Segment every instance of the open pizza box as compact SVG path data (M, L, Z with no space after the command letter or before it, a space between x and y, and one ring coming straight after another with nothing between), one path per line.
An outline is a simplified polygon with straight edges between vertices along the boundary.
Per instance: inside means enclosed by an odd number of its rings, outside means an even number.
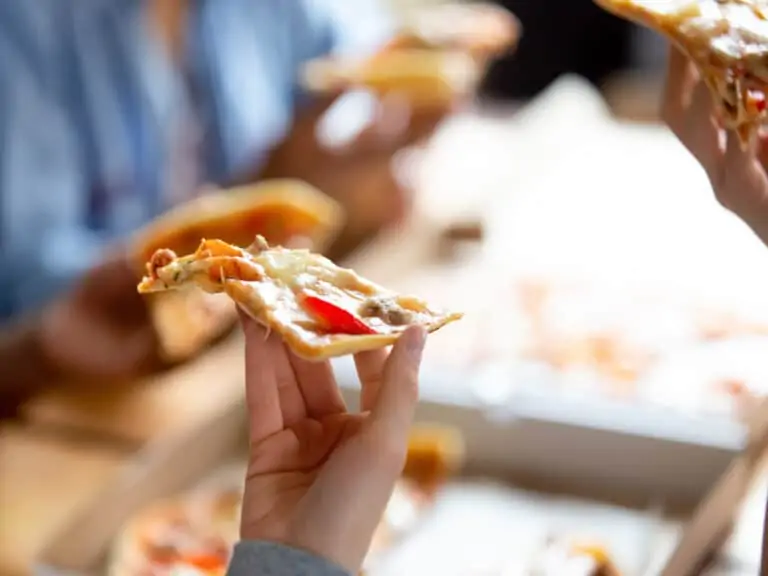
M556 534L594 539L607 547L626 576L660 574L675 576L689 574L720 545L751 486L768 437L768 405L755 415L750 442L695 510L678 510L668 515L654 493L647 494L645 503L622 501L620 485L601 502L580 489L570 490L566 484L542 483L538 478L526 477L507 456L508 444L523 441L522 432L477 411L425 399L418 410L417 421L448 423L463 430L466 448L464 473L446 486L413 529L380 562L370 574L459 574L494 573L516 559L508 557L528 553L545 539ZM193 425L180 428L164 438L146 443L120 472L65 524L38 556L35 572L42 575L103 575L112 540L132 514L148 504L195 486L222 467L243 461L247 450L243 396L234 394ZM217 383L233 389L242 387L241 362L228 362L218 370ZM354 402L354 391L346 390L349 401ZM539 457L548 458L545 445Z
M465 488L459 480L392 557L392 562L373 574L493 574L514 541L529 551L552 530L579 535L586 532L608 543L625 575L685 575L709 555L728 529L742 499L749 490L763 446L760 426L768 417L756 417L746 424L709 426L706 419L686 418L656 410L570 399L564 403L528 394L509 394L510 374L503 368L454 365L444 360L459 357L469 330L446 330L431 337L423 372L419 419L453 425L464 432L467 450L466 476L490 478L493 484L475 483ZM126 432L138 448L134 462L77 515L39 555L40 574L99 574L111 541L126 519L142 505L189 488L244 450L239 343L233 343L214 361L210 354L180 371L171 387L161 381L141 392L141 401L119 403L119 422L98 422L98 428L117 423L121 437ZM481 247L482 259L472 247L463 246L450 265L423 266L423 259L442 246L438 229L421 227L422 241L416 243L413 235L390 238L390 252L404 253L407 261L377 261L377 270L349 263L365 275L402 291L441 295L441 304L467 312L466 324L479 316L472 307L487 297L478 297L477 287L483 284L482 275L508 267L509 245L521 256L515 237L494 244L504 255ZM546 149L547 154L575 155L575 142L567 130L560 130L561 144L554 148L534 110L522 118L519 128L527 149ZM512 197L510 205L488 215L490 233L523 225L525 204ZM576 107L582 113L603 114L597 107L558 101L537 114L565 123ZM545 191L533 187L543 174L555 176L531 160L528 172L518 173L516 183L534 196ZM335 366L346 395L356 396L349 363L342 359ZM32 415L56 423L52 402L37 403ZM488 559L479 566L465 566L445 550ZM507 153L513 157L524 150L503 135ZM193 424L174 420L181 409L194 412ZM74 410L67 421L79 420L87 410ZM488 181L481 188L487 191L502 183ZM747 573L756 572L756 562L746 565ZM552 191L565 186L544 181ZM391 277L404 278L403 284L392 284ZM153 408L147 424L147 399ZM455 212L466 213L466 206L456 205ZM153 395L166 388L161 400ZM584 179L564 172L567 179ZM156 436L148 431L172 432ZM494 217L506 222L494 226Z

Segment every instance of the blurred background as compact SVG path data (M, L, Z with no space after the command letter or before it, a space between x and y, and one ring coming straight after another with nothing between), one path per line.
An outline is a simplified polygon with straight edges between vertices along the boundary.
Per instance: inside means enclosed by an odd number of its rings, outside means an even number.
M403 538L380 554L370 574L529 574L531 561L553 539L595 541L627 576L658 574L677 545L691 566L706 556L708 574L757 574L764 499L762 465L733 491L753 496L743 510L736 495L709 518L727 537L707 538L687 523L712 487L765 421L763 399L768 387L768 253L750 231L717 204L701 169L657 118L667 44L654 34L609 15L587 0L499 2L521 21L523 33L514 51L491 58L475 95L425 121L429 129L372 152L359 136L374 115L371 94L353 94L327 110L305 93L285 105L299 71L298 61L327 56L336 39L355 55L367 54L390 20L360 5L328 0L330 17L346 26L281 53L288 36L255 47L232 1L227 11L192 12L201 71L193 69L188 108L177 104L163 65L143 104L155 112L148 119L108 94L126 94L152 75L135 62L152 62L151 36L120 32L135 16L112 13L107 0L71 12L14 0L0 7L0 133L0 181L3 261L14 274L0 283L5 325L0 354L4 420L0 428L0 574L101 574L113 539L126 519L157 499L189 489L241 450L242 348L229 308L196 300L146 304L134 292L138 271L123 264L97 275L97 251L130 238L204 187L291 177L307 181L344 206L349 222L325 252L377 282L467 314L461 322L431 336L424 366L419 420L459 431L464 466ZM156 16L174 62L179 25L171 3L159 2ZM442 3L435 0L389 0L395 23ZM349 358L334 362L340 385L354 405L358 387ZM189 157L170 145L181 125L187 149L203 149L202 176L189 169ZM255 230L279 241L293 223L285 214L277 228ZM158 198L133 198L131 188L165 190ZM328 153L319 136L324 121L336 149ZM173 130L129 130L145 121ZM70 115L50 111L65 100L74 106ZM136 152L136 177L121 172ZM159 359L158 331L165 347L177 355ZM167 163L155 170L143 163L162 156ZM58 68L57 58L70 58L74 68Z

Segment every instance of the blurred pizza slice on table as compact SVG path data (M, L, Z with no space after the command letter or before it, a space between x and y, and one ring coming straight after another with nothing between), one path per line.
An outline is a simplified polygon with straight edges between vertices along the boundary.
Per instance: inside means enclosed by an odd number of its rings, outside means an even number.
M488 3L450 3L418 9L407 18L399 35L388 45L387 49L416 48L464 51L481 60L498 56L515 48L521 35L521 24L513 14L500 6Z
M171 210L137 233L132 243L133 258L140 267L160 248L167 248L179 253L193 252L203 238L219 238L235 244L248 244L259 233L273 243L309 245L321 252L337 234L344 222L343 210L337 203L318 190L300 181L290 180L271 180L254 185L209 192ZM230 300L222 295L195 291L184 291L159 295L151 299L150 311L159 339L161 355L168 361L179 361L190 357L233 326L236 318L235 309Z
M255 242L245 250L219 240L204 240L193 254L179 258L171 249L157 250L147 265L147 274L137 288L140 293L148 294L197 286L210 293L225 293L246 313L270 329L278 332L293 352L304 358L319 360L385 347L393 344L409 326L420 325L431 332L461 318L462 314L435 309L420 299L395 293L363 278L350 269L341 268L325 257L305 249L292 249L270 246L263 237L257 236Z
M389 48L369 58L363 59L333 56L316 59L307 63L303 71L301 81L305 88L316 93L337 93L347 90L368 90L380 98L395 96L402 97L413 107L423 109L446 106L473 93L480 75L480 68L471 55L460 51L440 50L417 47L413 48Z
M717 111L724 126L736 132L744 148L756 134L766 115L766 90L768 79L768 4L759 0L595 0L601 7L621 17L659 32L668 38L693 62L712 93Z

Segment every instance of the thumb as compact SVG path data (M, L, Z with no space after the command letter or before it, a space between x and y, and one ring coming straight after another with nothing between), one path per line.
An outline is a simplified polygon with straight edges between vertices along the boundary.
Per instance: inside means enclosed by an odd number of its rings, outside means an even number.
M414 416L418 398L418 376L427 332L423 327L413 326L406 330L395 344L384 366L382 384L375 404L371 412L372 422L390 441L397 445L406 443Z

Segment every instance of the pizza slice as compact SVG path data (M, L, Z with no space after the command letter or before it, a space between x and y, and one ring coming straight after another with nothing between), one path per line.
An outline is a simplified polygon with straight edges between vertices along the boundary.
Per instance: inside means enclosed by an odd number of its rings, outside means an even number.
M353 89L369 90L381 98L393 95L405 97L412 106L426 108L446 105L472 94L479 78L479 67L470 55L459 51L436 50L421 48L386 49L370 59L330 57L309 61L303 70L302 83L309 90L320 93L335 93Z
M193 252L202 237L217 237L236 244L249 243L257 232L276 243L305 242L321 251L331 241L344 222L343 211L337 203L319 191L302 182L293 180L271 180L254 185L210 192L173 209L138 232L132 243L134 258L142 267L158 248L168 248L181 253ZM160 352L165 361L176 362L191 357L208 343L225 333L234 325L236 317L234 306L226 296L193 291L185 291L155 296L149 302L150 314L158 336Z
M417 10L407 19L401 32L389 45L388 49L414 48L459 50L464 51L476 58L484 60L514 49L520 37L521 27L519 20L510 12L500 6L479 2L470 4L458 3L449 3Z
M271 248L263 237L257 236L255 242L245 250L219 240L204 240L193 254L179 258L172 250L158 250L147 263L147 274L137 288L143 294L183 288L195 285L210 293L224 292L245 312L269 328L278 332L294 353L308 359L325 359L383 347L393 344L409 325L423 325L430 332L461 318L462 314L437 310L418 298L397 294L361 277L351 270L339 267L325 257L305 249Z
M602 7L612 13L661 33L670 39L696 66L714 98L717 110L725 127L736 131L744 147L753 138L766 115L766 91L768 84L768 6L764 0L594 0Z
M209 192L170 210L138 232L132 243L137 264L142 270L145 262L159 249L166 248L179 253L189 253L195 250L201 238L218 238L236 245L249 244L257 233L263 236L270 242L284 244L295 238L304 238L317 250L323 250L345 222L343 210L335 201L315 188L299 180L277 179L240 187Z

